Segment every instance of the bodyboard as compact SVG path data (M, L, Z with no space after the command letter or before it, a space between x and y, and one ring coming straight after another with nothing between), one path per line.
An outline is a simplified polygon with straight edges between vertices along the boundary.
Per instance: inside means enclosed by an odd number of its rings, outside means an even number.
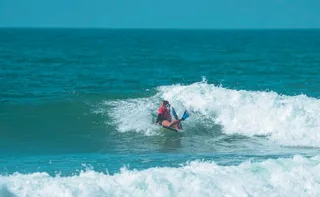
M180 131L172 127L161 126L164 128L172 131L178 132Z

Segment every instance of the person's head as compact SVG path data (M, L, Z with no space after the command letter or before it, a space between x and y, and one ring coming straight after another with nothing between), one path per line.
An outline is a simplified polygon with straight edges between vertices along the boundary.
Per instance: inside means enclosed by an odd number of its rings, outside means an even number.
M169 102L167 100L163 100L161 104L163 106L167 108L171 107L170 106Z

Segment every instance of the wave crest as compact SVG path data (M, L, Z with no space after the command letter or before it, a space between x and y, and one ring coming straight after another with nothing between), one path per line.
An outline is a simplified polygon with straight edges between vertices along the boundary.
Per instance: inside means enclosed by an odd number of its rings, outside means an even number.
M199 125L208 129L213 128L213 125L219 125L223 128L221 132L228 135L233 134L239 134L247 136L261 135L266 136L271 140L279 143L283 145L296 146L303 146L320 147L320 100L304 95L292 96L280 95L274 92L235 90L208 84L205 79L202 82L194 83L190 85L180 85L162 86L157 88L157 94L149 98L141 98L106 102L111 108L108 113L112 117L119 131L123 132L132 131L142 132L148 134L155 134L158 128L152 124L152 120L155 116L160 102L163 99L169 100L180 114L184 109L188 109L193 115L184 123L186 130L196 128L191 125Z
M255 163L248 161L236 166L220 166L213 162L192 161L185 165L178 168L162 167L164 168L152 168L140 171L136 170L130 170L123 168L119 173L112 175L97 172L92 170L79 173L81 174L67 177L61 177L58 175L53 177L45 173L21 174L17 173L9 176L0 176L0 183L1 187L0 192L0 196L100 196L211 196L214 194L216 196L320 196L320 186L318 177L320 176L320 157L316 156L309 159L301 156L294 156L293 158L287 159L270 159L259 163Z

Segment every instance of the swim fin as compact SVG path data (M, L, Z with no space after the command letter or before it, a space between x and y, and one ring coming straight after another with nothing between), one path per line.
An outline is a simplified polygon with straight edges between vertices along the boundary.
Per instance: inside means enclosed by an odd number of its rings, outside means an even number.
M172 113L176 120L178 119L178 116L174 108L172 106Z
M190 115L189 114L186 109L184 112L184 113L181 118L183 120L187 119Z

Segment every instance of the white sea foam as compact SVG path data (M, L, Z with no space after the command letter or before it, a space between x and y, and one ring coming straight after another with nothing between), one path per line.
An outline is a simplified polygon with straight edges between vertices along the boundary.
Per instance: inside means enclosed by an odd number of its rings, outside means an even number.
M143 196L201 196L291 196L320 196L320 157L305 158L301 156L295 156L292 158L275 160L271 159L258 163L248 161L236 166L219 166L213 162L193 161L185 165L178 168L171 168L167 167L146 169L142 171L122 169L119 173L112 175L92 171L81 172L80 174L67 177L51 176L46 173L22 174L17 173L8 176L0 175L0 196L17 196L21 197L30 196L43 196L47 197L56 196L63 196L67 197L76 196L132 196L136 197Z
M305 146L320 147L320 100L302 95L293 96L281 95L274 92L235 90L216 86L203 81L189 85L180 85L162 86L158 88L158 93L152 97L148 98L131 99L111 102L106 103L113 108L108 112L112 117L120 132L133 131L137 131L152 134L156 133L156 126L152 125L152 113L155 115L160 102L163 99L169 100L181 114L184 109L188 109L191 113L191 117L185 122L186 128L195 123L199 123L205 126L216 124L221 125L225 134L240 134L248 136L261 135L265 135L271 140L284 145L297 146Z
M107 102L107 105L110 107L108 112L112 118L113 121L116 125L119 132L123 132L132 131L141 132L147 135L153 135L157 134L156 130L160 128L152 123L154 118L152 115L157 109L156 108L157 101L155 97L151 98L129 99L128 100Z

